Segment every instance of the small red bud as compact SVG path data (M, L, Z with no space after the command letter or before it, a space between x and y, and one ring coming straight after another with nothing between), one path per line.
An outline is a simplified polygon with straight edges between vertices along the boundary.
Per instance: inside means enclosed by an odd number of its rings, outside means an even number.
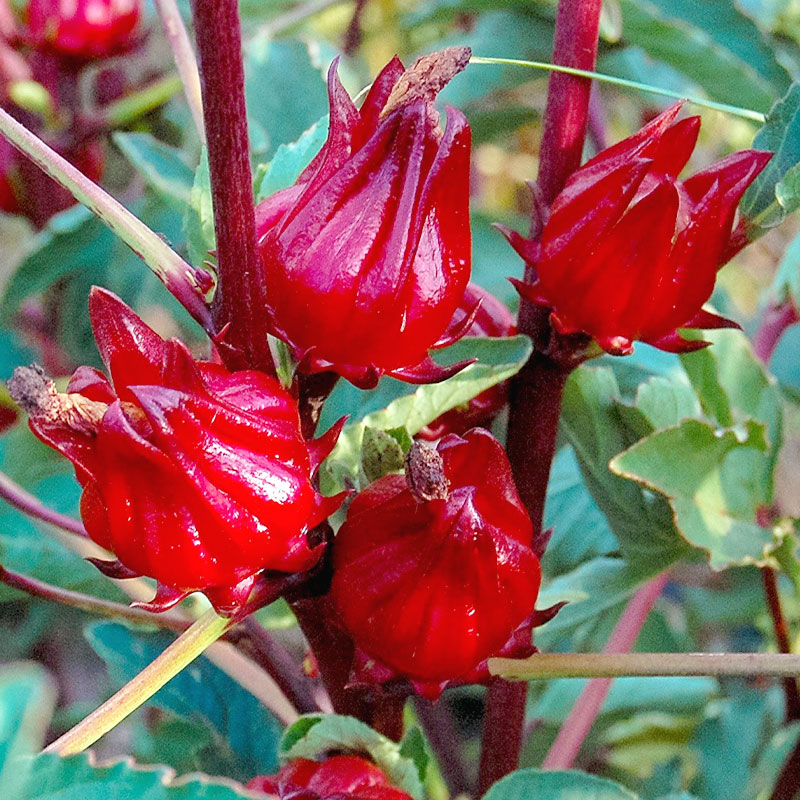
M351 755L336 755L320 763L306 759L296 759L284 767L275 775L254 778L247 785L248 789L275 796L280 800L411 800L410 796L391 785L388 777L378 766L362 757Z
M713 292L716 274L731 233L738 201L772 156L768 153L750 150L736 153L682 181L677 178L694 149L700 126L699 116L675 121L682 105L676 104L627 139L603 151L574 172L554 202L538 248L514 232L507 233L514 248L536 268L537 280L532 285L516 284L525 298L552 309L551 319L556 329L563 334L583 333L591 335L609 354L630 354L637 339L667 351L682 352L705 346L705 342L684 340L677 329L735 327L735 323L701 309Z
M383 373L413 382L437 381L465 366L443 369L431 362L427 351L438 343L462 298L470 272L469 182L470 130L464 115L448 107L446 131L441 131L433 101L440 88L467 63L469 50L453 48L424 58L407 71L396 57L379 74L359 110L338 81L335 62L329 73L330 131L322 150L293 186L266 199L257 209L257 225L272 332L290 345L302 371L315 372L332 370L363 388L373 387Z
M311 548L306 534L339 507L344 496L324 498L315 489L311 479L335 442L339 427L314 442L302 438L297 403L273 378L253 371L231 373L218 364L194 360L180 341L164 341L113 294L95 287L90 298L90 315L98 346L112 380L88 366L77 369L63 395L37 370L22 371L9 386L15 398L30 414L30 427L39 438L71 459L83 488L80 513L91 539L114 553L120 562L100 566L115 577L143 575L157 579L160 588L152 609L162 610L193 591L205 591L216 606L230 612L247 600L255 574L265 569L291 573L313 567L324 548Z
M36 46L51 49L62 54L83 59L103 58L124 51L134 43L142 11L141 0L30 0L27 9L28 23L31 37Z
M474 429L461 438L450 434L436 446L450 490L445 499L424 499L413 492L404 475L388 475L374 482L354 499L334 543L332 597L335 609L359 648L369 656L412 680L432 682L452 680L470 674L485 659L500 652L514 632L533 611L540 582L540 564L531 547L532 525L515 488L504 449L486 430Z

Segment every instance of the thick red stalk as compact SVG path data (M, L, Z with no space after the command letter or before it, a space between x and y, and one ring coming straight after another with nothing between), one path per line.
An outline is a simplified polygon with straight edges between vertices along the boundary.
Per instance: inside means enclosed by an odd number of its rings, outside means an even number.
M540 148L540 163L537 183L545 204L549 206L563 187L566 180L580 165L589 115L591 84L589 79L553 72L550 79L542 142ZM599 20L602 4L601 0L560 0L556 22L553 57L554 64L592 71L595 67L598 45Z
M573 365L558 362L536 351L512 384L507 448L514 476L522 499L532 519L535 537L541 534L545 498L551 462L554 452L564 384ZM571 173L580 165L588 120L591 83L588 79L554 73L550 80L537 183L538 204L548 208ZM521 749L527 690L526 683L511 685L502 680L495 680L489 687L483 736L479 783L481 794L497 780L517 768ZM556 20L553 60L556 64L590 70L595 68L602 0L560 0ZM536 349L541 351L549 337L548 314L523 300L518 323L519 331L532 337ZM541 221L537 216L532 223L532 234L537 237ZM532 267L526 267L526 280L533 278Z
M237 0L193 0L194 22L199 60L217 245L218 283L213 310L216 331L223 333L221 353L230 369L251 367L272 371L272 364L267 337L263 282L259 280L253 196L244 87L241 35Z
M613 678L594 678L588 682L562 727L542 764L542 769L571 769L584 741L601 709L611 687ZM653 606L663 590L668 578L667 573L663 573L640 588L624 610L603 651L607 653L625 653L632 649Z

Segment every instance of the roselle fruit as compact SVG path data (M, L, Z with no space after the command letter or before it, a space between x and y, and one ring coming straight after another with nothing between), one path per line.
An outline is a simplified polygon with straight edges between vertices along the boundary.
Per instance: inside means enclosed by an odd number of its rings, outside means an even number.
M320 763L304 758L295 759L281 769L276 775L256 777L247 784L248 789L275 796L280 800L412 800L408 794L392 786L387 775L376 765L362 757L351 755L336 755Z
M513 247L536 269L536 282L517 285L524 297L551 310L550 320L561 334L587 333L607 352L619 355L631 353L636 339L666 351L682 352L704 347L706 342L685 340L679 333L680 328L736 327L735 323L701 309L710 297L732 228L739 199L769 160L772 154L750 150L738 152L683 180L678 177L694 149L700 126L699 116L676 121L682 104L678 102L631 137L603 151L573 173L554 202L538 244L506 230Z
M516 321L506 306L489 292L474 283L469 283L458 309L451 322L451 328L456 331L461 329L465 318L472 316L472 322L463 337L507 337L516 334ZM489 425L504 407L508 398L508 381L491 387L464 404L446 412L418 432L417 437L429 441L434 441L449 433L462 434L473 427Z
M30 37L37 48L51 50L62 55L88 60L110 56L124 51L135 43L142 12L142 0L29 0L27 7L27 17Z
M142 0L30 0L27 11L29 35L37 47L81 59L105 58L127 50L134 43L142 14Z
M326 145L293 185L267 199L257 207L257 225L270 323L273 333L289 344L302 372L334 371L362 388L373 387L383 373L415 383L438 380L456 372L463 364L444 369L431 362L427 350L453 341L462 331L453 332L442 338L468 284L471 256L469 205L470 130L463 113L448 107L446 130L442 132L433 102L438 91L468 63L469 50L456 47L422 59L407 71L396 57L380 73L359 110L339 83L335 62L329 73L330 128Z
M338 616L360 650L373 659L413 681L442 682L468 676L488 657L500 653L517 628L532 614L540 583L540 563L531 547L532 525L515 488L505 451L488 431L477 428L461 436L447 435L435 449L418 443L410 452L406 475L388 475L374 482L354 499L334 542L331 599Z
M323 548L311 548L306 533L340 506L344 496L322 498L311 479L336 441L338 426L318 440L306 441L301 434L297 403L274 379L256 371L229 372L219 364L194 360L181 341L164 341L115 295L95 287L90 295L90 315L97 343L111 379L89 366L78 368L63 394L33 369L19 371L9 386L15 398L30 414L30 427L38 437L71 460L83 489L80 514L90 537L119 560L97 564L112 577L148 576L158 581L158 593L149 608L162 611L193 591L203 591L217 608L234 609L248 598L256 574L263 570L295 573L315 565Z

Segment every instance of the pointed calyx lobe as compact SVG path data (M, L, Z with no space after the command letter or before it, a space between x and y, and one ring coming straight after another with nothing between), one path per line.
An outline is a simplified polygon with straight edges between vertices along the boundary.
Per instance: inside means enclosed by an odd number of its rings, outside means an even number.
M340 84L334 63L329 74L330 128L326 144L293 186L270 197L257 207L257 225L271 330L290 345L302 371L333 371L362 387L371 387L385 373L412 382L427 382L444 378L465 365L444 369L436 366L427 354L446 330L463 296L470 274L469 182L470 130L463 113L448 107L446 129L442 132L433 100L444 84L466 65L470 51L456 47L425 57L407 71L396 57L380 73L359 110Z
M533 529L515 488L504 448L486 430L474 429L461 437L449 434L437 446L448 490L426 498L401 475L388 475L376 481L355 498L334 543L333 604L341 620L366 658L383 664L396 675L427 684L472 678L483 660L501 652L533 610L540 582L540 563L530 546ZM530 647L530 627L522 634Z
M95 287L90 297L90 314L99 349L111 379L93 368L81 367L74 374L65 392L38 404L26 402L32 432L71 460L83 489L81 516L92 540L114 553L119 562L102 564L103 571L115 577L147 576L156 579L160 587L152 608L162 610L193 591L204 591L218 608L234 609L247 599L259 571L296 572L312 567L323 549L310 547L306 534L339 506L343 497L320 497L311 479L336 440L339 425L316 442L303 439L296 402L274 379L255 371L230 372L216 363L194 360L181 341L164 341L115 295Z
M537 280L532 284L515 283L525 298L551 309L551 321L561 334L587 333L612 354L630 354L637 339L665 350L685 351L704 346L704 342L683 340L677 329L736 326L730 321L701 310L711 295L741 196L767 163L772 154L753 150L738 152L683 180L677 178L694 149L700 125L699 116L675 121L682 106L679 102L627 139L599 153L572 175L556 198L537 247L514 232L506 232L513 247L536 268Z

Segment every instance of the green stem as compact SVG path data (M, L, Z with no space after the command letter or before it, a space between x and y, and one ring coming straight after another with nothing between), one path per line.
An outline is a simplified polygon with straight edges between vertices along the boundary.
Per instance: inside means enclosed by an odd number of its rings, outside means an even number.
M102 107L103 120L106 126L112 128L123 127L134 122L146 114L160 107L181 91L183 85L180 76L174 74L170 74L144 87Z
M180 76L187 102L201 142L205 143L205 135L200 76L194 51L187 31L175 0L155 0L155 4L160 17L165 36L171 48L176 67Z
M74 197L91 211L111 230L136 252L197 321L207 330L211 329L210 311L198 282L196 271L176 253L153 231L120 203L7 113L0 108L0 133L58 183L72 193Z
M695 105L719 111L760 123L765 123L766 115L757 111L695 97L689 97L679 92L597 72L543 62L490 57L472 56L470 63L478 65L499 65L516 66L562 73L579 77L583 77L614 85L660 95L686 101Z
M800 655L773 653L624 653L620 654L602 653L572 654L548 653L517 660L496 658L489 660L489 672L509 680L520 680L568 678L610 678L636 676L762 676L781 678L800 675Z
M66 756L81 752L93 744L143 704L176 675L226 632L233 623L230 619L219 616L211 609L201 617L148 666L101 706L44 750Z

